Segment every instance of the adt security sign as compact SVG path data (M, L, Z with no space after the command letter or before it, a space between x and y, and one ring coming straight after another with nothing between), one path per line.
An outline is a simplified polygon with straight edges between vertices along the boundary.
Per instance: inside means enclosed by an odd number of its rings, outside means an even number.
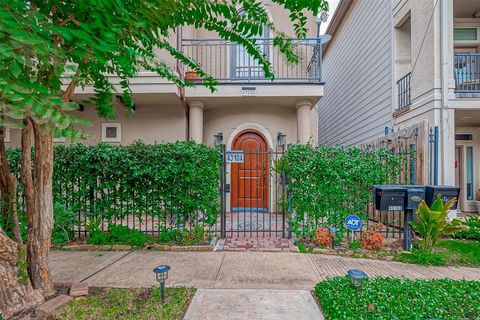
M362 226L362 221L358 216L354 215L350 215L345 219L345 223L348 229L355 231L359 230Z

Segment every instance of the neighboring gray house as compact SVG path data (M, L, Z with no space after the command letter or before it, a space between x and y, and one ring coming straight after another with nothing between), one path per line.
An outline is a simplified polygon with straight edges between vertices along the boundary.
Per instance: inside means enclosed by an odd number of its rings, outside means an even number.
M332 41L324 46L324 64L325 96L319 103L318 141L323 144L346 145L366 144L389 133L415 127L425 128L418 143L429 147L429 129L437 129L435 153L425 149L421 150L423 161L432 166L430 155L435 154L435 176L440 184L456 185L461 187L460 206L463 211L475 211L475 194L480 188L480 0L341 0L326 33L332 35Z
M318 105L319 114L318 141L322 144L333 144L350 145L368 142L384 133L385 127L390 127L392 122L392 85L391 81L392 69L392 8L389 0L345 0L340 2L326 33L332 35L332 40L324 49L324 64L323 75L326 80L325 95Z

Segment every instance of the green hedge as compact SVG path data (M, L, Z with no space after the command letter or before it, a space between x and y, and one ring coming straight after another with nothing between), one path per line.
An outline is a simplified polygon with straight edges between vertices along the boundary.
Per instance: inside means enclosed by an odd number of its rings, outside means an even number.
M385 278L374 278L366 279L364 287L358 288L351 287L349 277L336 277L324 280L316 285L315 292L320 301L326 319L350 319L354 320L363 319L381 320L402 319L471 319L480 319L480 282L472 281L441 279L431 280L416 280Z
M334 226L344 231L344 219L350 214L356 214L367 220L366 208L372 197L370 185L398 183L399 169L406 156L395 154L385 149L375 150L356 147L347 147L325 146L314 147L310 145L294 145L287 149L285 156L279 162L278 170L282 170L290 180L287 189L289 196L288 205L290 206L292 231L297 232L297 236L310 235L320 226Z
M131 214L139 218L144 214L160 217L160 220L166 222L167 216L174 215L177 221L189 221L193 224L214 224L220 211L219 202L220 157L218 150L205 145L192 142L181 142L149 145L142 142L136 142L127 146L101 144L90 146L79 144L54 146L54 165L53 190L55 202L64 205L65 209L83 213L87 217L93 217L109 221L123 218ZM9 157L13 166L18 174L19 150L9 150Z

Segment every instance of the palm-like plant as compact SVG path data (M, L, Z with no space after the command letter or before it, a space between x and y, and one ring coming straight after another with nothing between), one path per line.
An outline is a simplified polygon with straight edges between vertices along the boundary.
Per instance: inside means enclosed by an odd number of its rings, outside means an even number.
M465 228L459 219L454 219L451 221L447 221L447 215L457 198L454 198L445 203L444 203L439 195L430 208L424 201L421 202L416 212L416 221L409 222L415 231L421 236L418 242L419 250L432 252L437 243L442 237L451 235Z

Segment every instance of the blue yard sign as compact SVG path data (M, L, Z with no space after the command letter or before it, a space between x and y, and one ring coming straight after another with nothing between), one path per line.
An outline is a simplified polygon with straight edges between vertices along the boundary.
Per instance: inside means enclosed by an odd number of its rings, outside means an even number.
M352 230L350 231L355 231L359 230L362 226L362 221L358 216L354 215L350 215L345 219L345 223L348 229Z

